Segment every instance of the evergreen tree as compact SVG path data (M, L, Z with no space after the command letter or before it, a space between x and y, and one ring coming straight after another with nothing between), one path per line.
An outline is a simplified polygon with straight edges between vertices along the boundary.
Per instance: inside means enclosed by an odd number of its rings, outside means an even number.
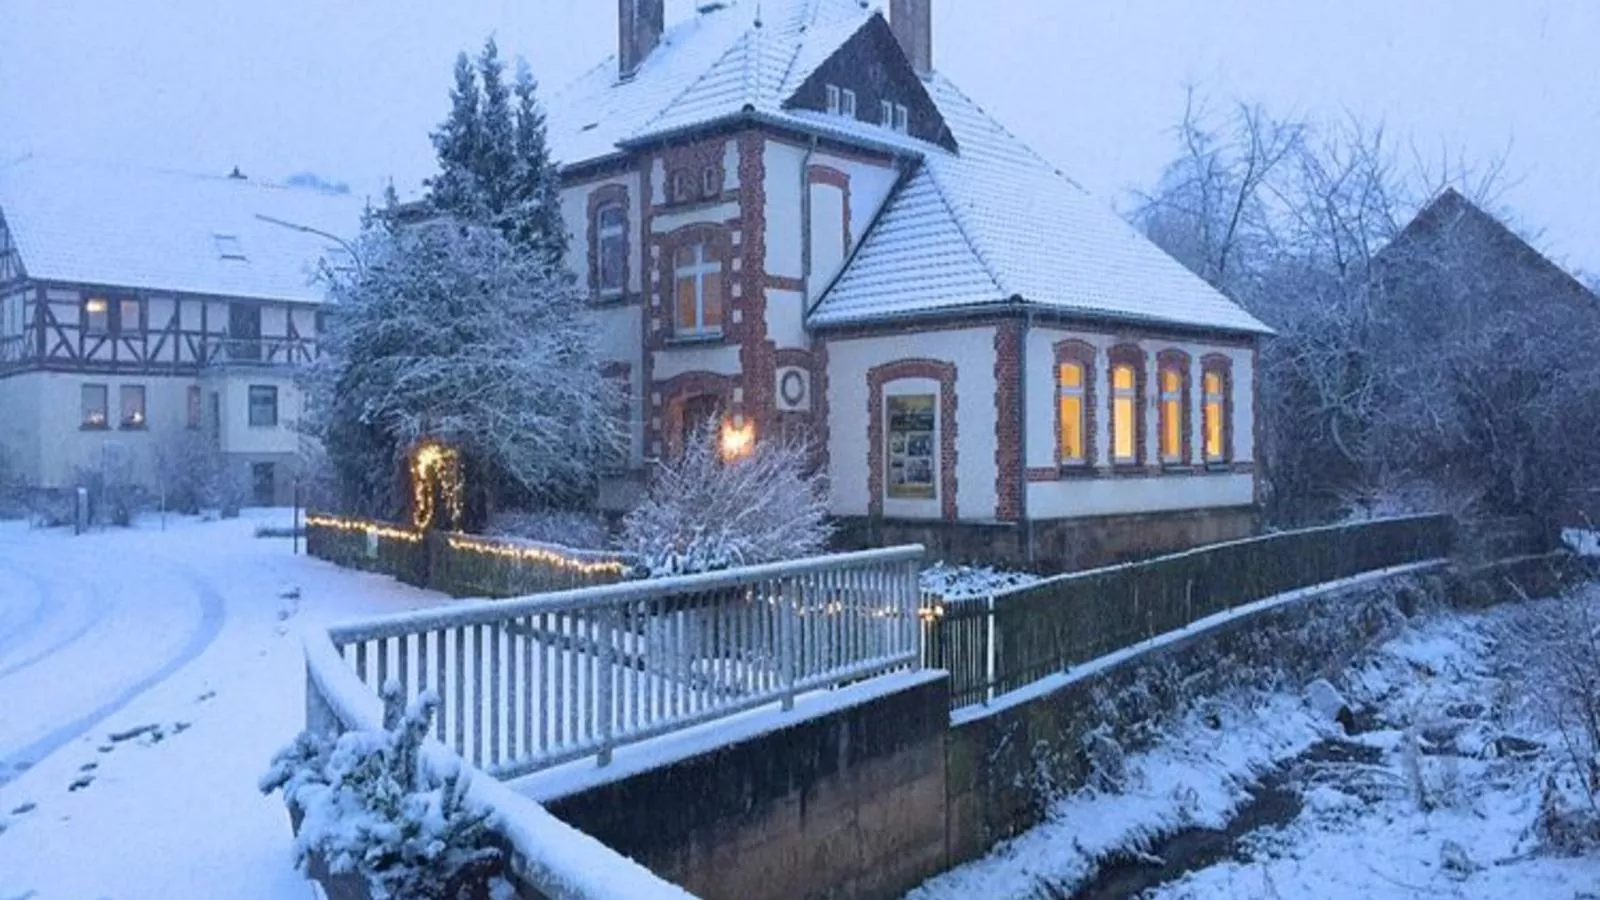
M476 71L465 52L458 54L454 71L455 83L451 93L451 111L447 119L432 136L441 172L427 182L430 204L438 211L476 220L486 215L489 209L483 199L478 174L478 160L481 156L483 121L479 105L480 96Z
M486 43L478 61L481 90L480 144L473 164L473 168L489 214L495 220L503 219L513 202L513 173L516 162L515 136L510 91L504 82L503 65L499 59L496 43L492 37Z
M568 247L566 227L561 214L558 171L548 149L545 115L537 100L537 84L525 64L519 66L515 89L517 100L515 143L516 164L513 173L513 196L518 199L514 219L517 224L512 238L519 243L536 247L550 265L557 266L564 260Z

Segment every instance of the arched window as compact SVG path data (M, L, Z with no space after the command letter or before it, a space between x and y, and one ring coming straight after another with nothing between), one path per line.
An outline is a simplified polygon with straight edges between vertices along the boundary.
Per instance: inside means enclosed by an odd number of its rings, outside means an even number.
M605 298L614 298L623 294L626 268L626 209L621 203L609 203L599 209L596 224L596 263L597 285L600 295Z
M1167 350L1158 355L1159 425L1160 429L1159 458L1163 465L1184 465L1190 462L1189 377L1190 362L1187 355L1177 350Z
M675 307L674 322L676 334L688 337L721 335L723 326L722 303L722 263L715 255L708 243L701 241L678 248L674 258Z
M1144 448L1143 421L1145 380L1145 355L1139 347L1130 344L1112 348L1109 353L1111 463L1116 466L1130 466L1139 464Z
M1082 361L1071 360L1058 364L1058 404L1060 464L1065 465L1085 465L1088 461L1088 396L1087 392L1088 368Z
M1231 457L1231 437L1228 423L1231 368L1226 357L1207 357L1202 363L1203 454L1207 464L1227 463Z

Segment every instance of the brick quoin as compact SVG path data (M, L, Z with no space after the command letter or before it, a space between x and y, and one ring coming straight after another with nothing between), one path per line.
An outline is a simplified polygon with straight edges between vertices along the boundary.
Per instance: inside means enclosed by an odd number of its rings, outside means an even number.
M958 462L957 447L957 403L956 392L957 368L953 363L927 359L904 359L873 367L868 372L869 514L875 517L883 516L885 476L886 439L884 431L884 386L894 381L912 378L935 380L939 385L940 485L941 517L949 522L957 519Z
M742 290L742 320L737 339L740 345L740 367L743 375L744 415L755 423L757 436L769 433L776 427L775 383L777 366L775 345L768 337L766 314L767 291L773 286L765 270L767 225L765 185L765 136L753 128L737 135L739 170L739 201L743 226L740 246Z
M1022 347L1024 338L1023 322L1013 319L996 328L994 339L995 413L996 519L1000 521L1020 521L1023 517L1022 477L1024 461L1023 437L1020 426L1022 398L1020 388Z

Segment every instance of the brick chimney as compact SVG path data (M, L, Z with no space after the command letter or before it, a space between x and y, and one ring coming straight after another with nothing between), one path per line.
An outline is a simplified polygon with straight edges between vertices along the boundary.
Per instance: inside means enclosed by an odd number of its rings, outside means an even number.
M619 76L624 80L632 77L659 43L664 29L664 12L665 0L619 0Z
M931 0L890 0L890 24L897 41L918 75L925 78L933 72L932 48Z

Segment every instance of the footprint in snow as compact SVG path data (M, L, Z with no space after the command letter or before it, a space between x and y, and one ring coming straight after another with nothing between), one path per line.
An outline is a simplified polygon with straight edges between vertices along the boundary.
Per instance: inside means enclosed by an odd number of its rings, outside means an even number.
M89 762L82 764L79 768L79 772L90 772L96 770L98 767L98 762Z
M207 690L197 697L196 702L204 702L214 698L217 693L213 690Z
M12 814L18 816L27 814L37 808L37 804L32 801L27 801L12 809Z
M74 792L89 787L93 782L93 776L89 775L84 775L73 781L69 786L69 792Z

